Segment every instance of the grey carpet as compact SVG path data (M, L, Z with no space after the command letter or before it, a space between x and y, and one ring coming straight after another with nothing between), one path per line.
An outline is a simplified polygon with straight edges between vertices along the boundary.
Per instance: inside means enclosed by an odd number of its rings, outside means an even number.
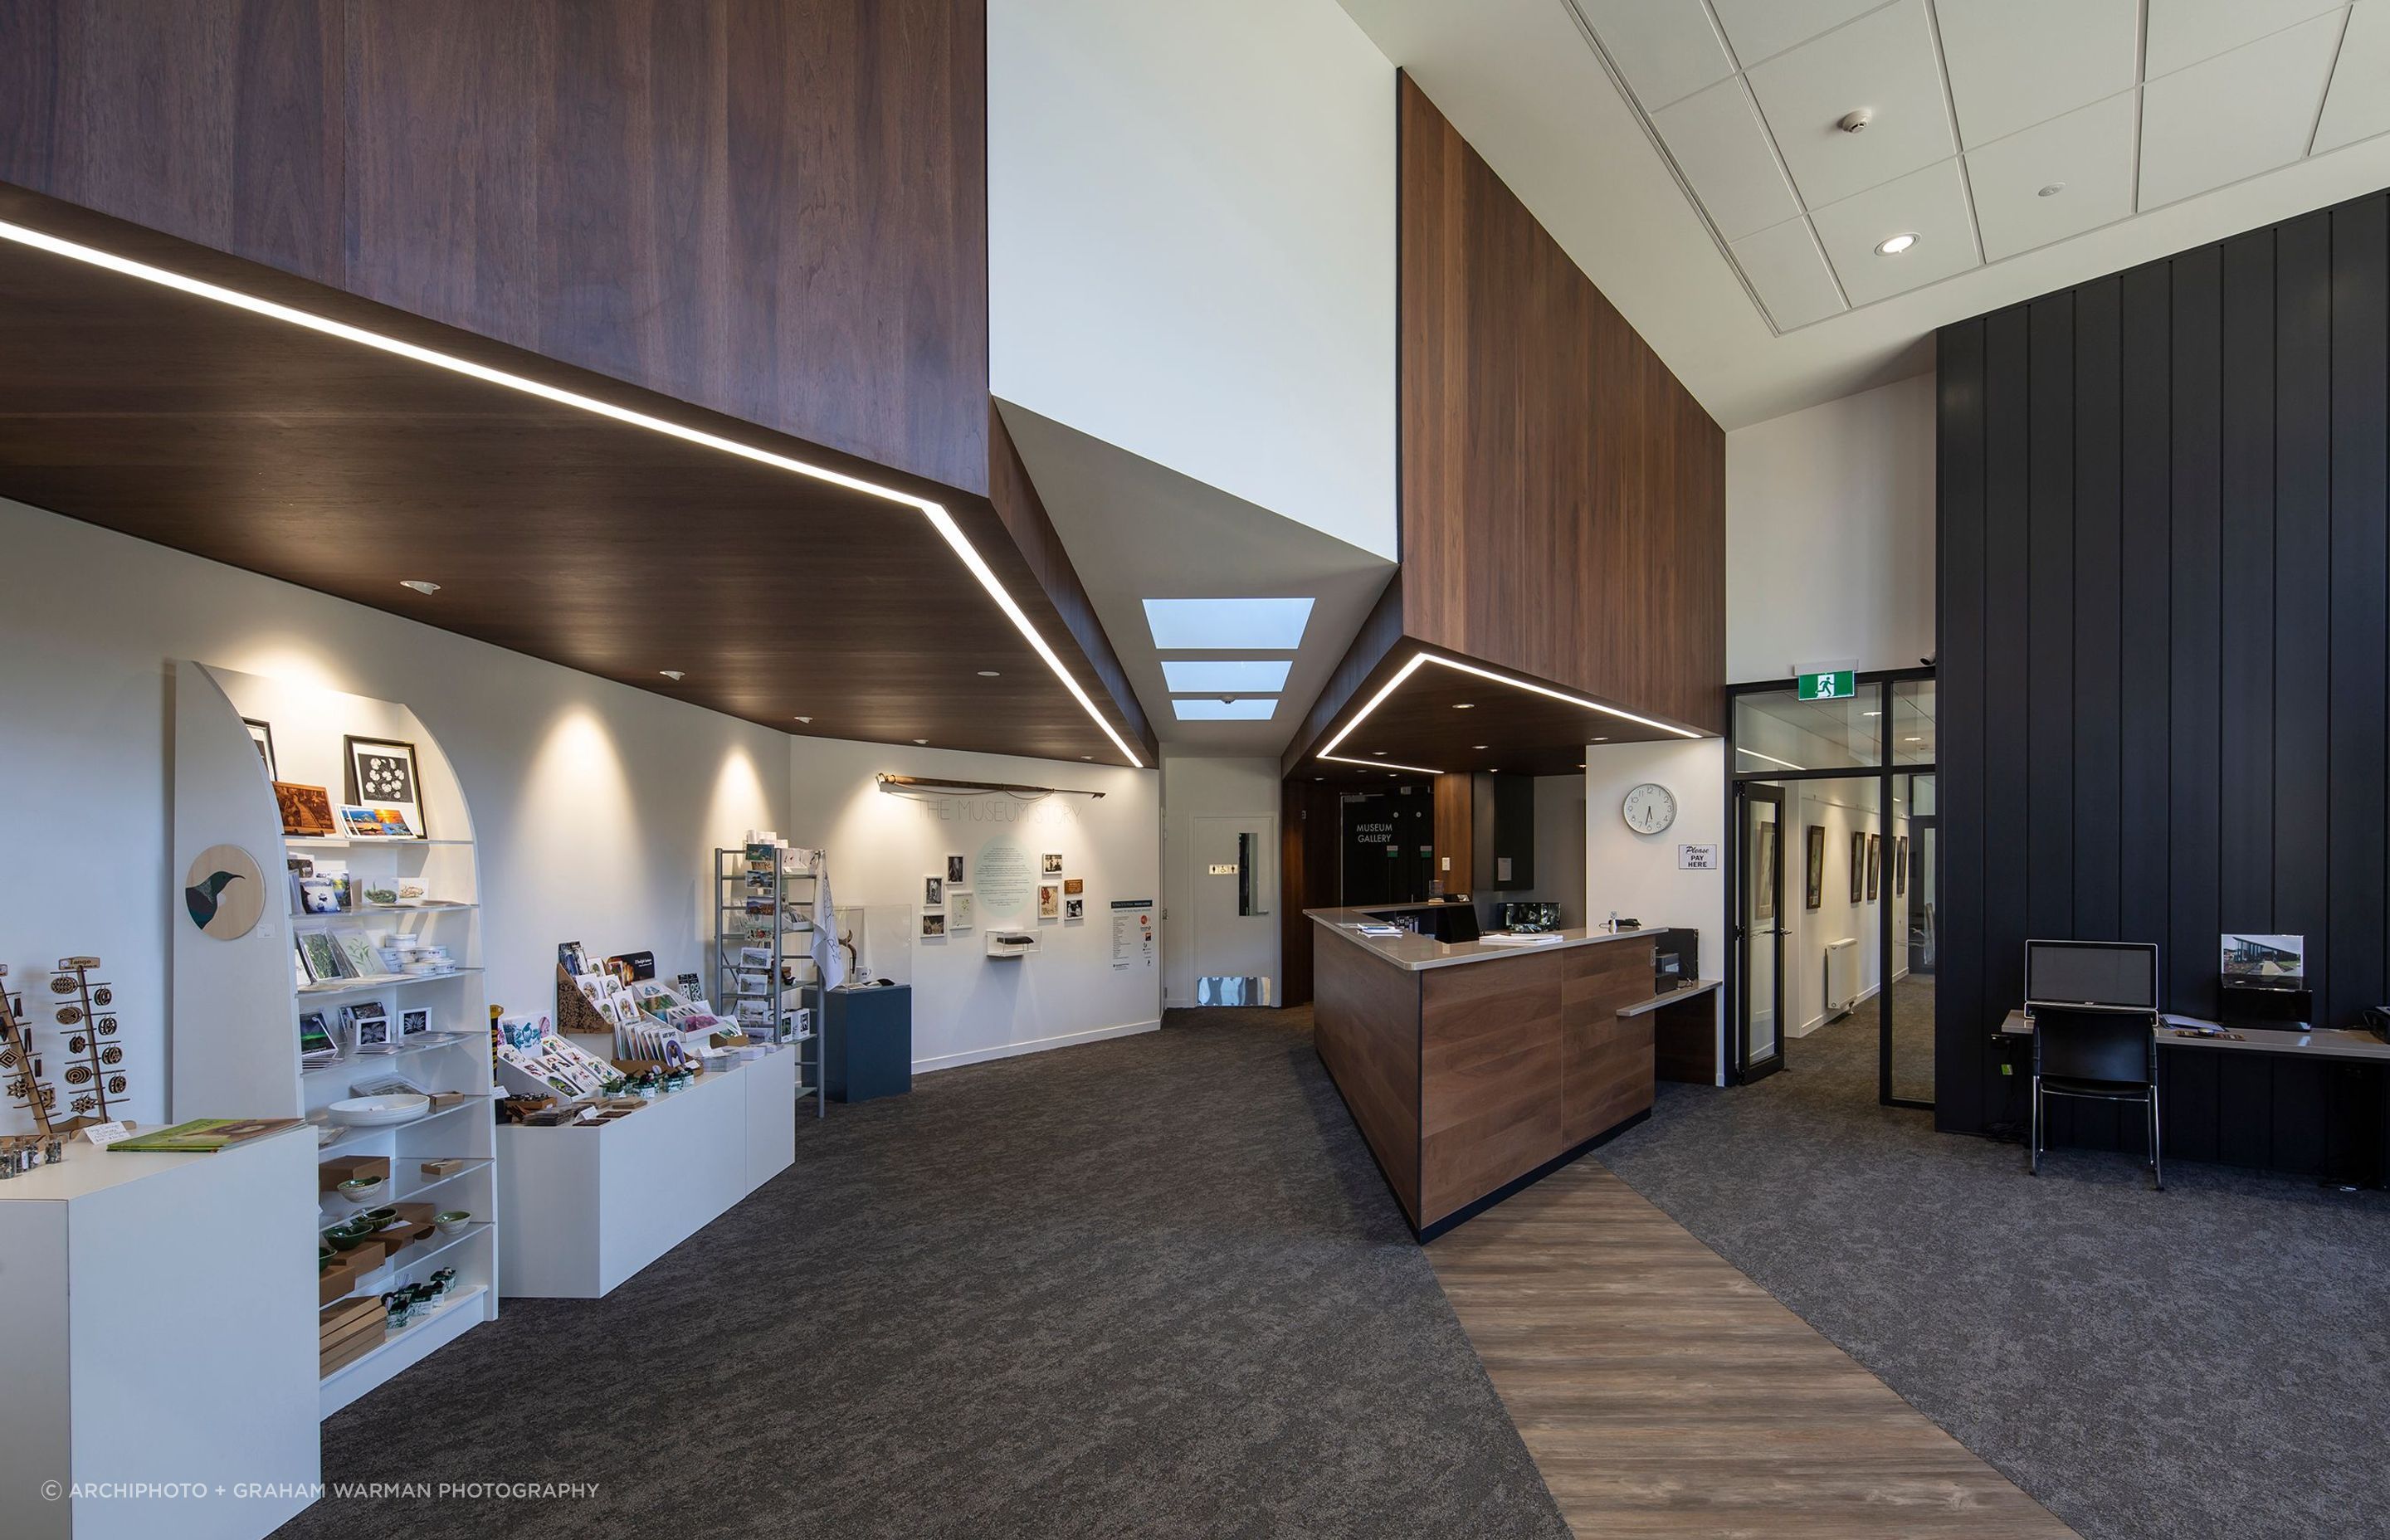
M327 1479L392 1482L600 1482L596 1500L324 1499L279 1533L354 1540L447 1536L1567 1536L1567 1529L1310 1046L1307 1012L1177 1012L1164 1032L926 1076L912 1095L801 1121L795 1167L601 1302L522 1302L325 1424Z
M1932 1132L1931 1113L1878 1108L1874 1021L1832 1025L1792 1044L1787 1072L1741 1089L1664 1085L1652 1119L1599 1152L1613 1171L2088 1538L2390 1534L2390 1194L2325 1191L2304 1180L2176 1161L2161 1194L2135 1157L2062 1149L2028 1178L2023 1148Z

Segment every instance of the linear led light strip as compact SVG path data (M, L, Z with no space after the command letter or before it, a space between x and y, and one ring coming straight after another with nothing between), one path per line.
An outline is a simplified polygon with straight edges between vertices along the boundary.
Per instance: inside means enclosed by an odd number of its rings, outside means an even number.
M1737 746L1736 753L1769 762L1792 771L1805 771L1806 767L1744 747Z
M1423 664L1433 663L1690 739L1703 736L1699 733L1452 659L1422 652L1415 654L1318 753L1319 759L1376 767L1410 770L1438 776L1443 771L1406 765L1391 766L1381 760L1355 758L1335 753L1344 740Z
M484 366L1 221L1 238L409 359L573 408L913 508L924 516L1096 725L1135 767L1144 768L1141 760L1106 719L942 505L836 471Z

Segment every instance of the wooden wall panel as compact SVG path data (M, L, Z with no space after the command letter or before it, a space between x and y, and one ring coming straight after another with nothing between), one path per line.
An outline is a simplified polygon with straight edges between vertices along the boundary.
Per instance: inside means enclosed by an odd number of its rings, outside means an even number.
M980 0L0 0L0 179L967 492L988 492L983 6Z
M1308 908L1335 907L1340 904L1339 842L1340 783L1316 781L1306 776L1288 779L1281 785L1280 862L1281 1005L1308 1005L1314 997L1316 926L1303 912Z
M2304 933L2319 1021L2344 1027L2384 996L2390 902L2390 815L2385 815L2385 603L2390 603L2390 204L2381 193L1946 328L1940 336L1941 786L1944 854L1936 1121L1969 1130L2023 1115L1988 1035L2021 995L2021 948L2026 934L2150 941L2161 945L2168 1009L2212 1014L2223 930ZM2324 1081L2192 1074L2168 1120L2191 1140L2183 1154L2300 1169L2319 1167L2327 1129ZM2093 1119L2073 1131L2088 1140L2130 1146L2139 1136Z
M1724 435L1647 346L1407 77L1400 81L1401 399L1404 632L1417 639L1708 730L1722 730L1724 666Z
M1333 936L1321 939L1314 963L1320 985L1315 1019L1314 1044L1415 1229L1421 1224L1420 1129L1421 978L1432 976L1394 967Z
M0 0L0 179L324 282L340 283L343 268L344 10L322 0Z

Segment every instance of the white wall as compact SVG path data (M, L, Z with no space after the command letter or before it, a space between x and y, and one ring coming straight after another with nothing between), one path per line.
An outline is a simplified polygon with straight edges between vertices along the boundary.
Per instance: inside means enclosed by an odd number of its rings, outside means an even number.
M1704 977L1724 977L1728 889L1722 870L1681 870L1677 847L1685 843L1719 845L1722 865L1726 834L1726 775L1723 739L1704 739L1589 746L1585 781L1587 924L1605 923L1611 912L1642 920L1646 926L1690 926L1700 931L1700 967ZM1664 786L1675 797L1678 811L1674 826L1658 835L1639 835L1627 827L1620 811L1628 789L1648 780Z
M470 803L480 850L489 999L512 1010L553 1010L554 945L576 938L601 951L652 948L664 973L702 968L712 931L705 893L710 851L756 825L786 827L785 735L19 505L0 501L0 571L8 574L0 633L0 853L13 878L0 887L0 958L30 997L58 956L94 952L117 987L138 1121L165 1113L169 936L181 874L170 871L170 665L180 657L411 704L448 755Z
M1853 659L1861 670L1914 666L1934 650L1934 384L1926 374L1734 430L1727 435L1727 650L1729 683L1786 677L1797 664Z
M988 11L990 383L995 395L1384 558L1395 556L1395 133L1394 69L1333 0L1215 0L1200 7L1079 0L993 0Z
M1172 753L1165 749L1161 764L1161 793L1163 806L1164 1003L1169 1006L1192 1006L1198 977L1266 977L1280 983L1279 849L1275 838L1281 802L1279 764L1275 758L1219 758ZM1270 833L1253 885L1266 913L1237 918L1224 890L1235 887L1235 878L1212 878L1198 841L1206 818L1248 821ZM1199 921L1198 905L1208 900L1212 905Z
M792 843L825 850L836 906L862 906L903 923L872 929L872 972L913 986L913 1065L927 1071L1153 1029L1161 1023L1160 968L1112 968L1111 901L1161 898L1161 807L1158 772L794 737L788 740L790 813L778 831ZM967 857L967 884L977 899L977 928L933 941L917 936L925 876L944 875L949 853ZM927 798L881 792L873 777L882 773L1102 790L1102 799L1061 795L1027 802L1004 793ZM1064 855L1064 877L1085 880L1086 919L1039 921L1034 912L1040 857L1050 851ZM1018 909L1000 909L982 870L989 855L1006 847L1019 850L1029 864L1028 891ZM990 923L1035 931L1041 952L1014 960L986 957L983 939Z
M1871 999L1882 986L1880 920L1885 903L1895 904L1893 972L1895 979L1907 970L1906 898L1893 894L1879 877L1877 898L1850 901L1850 837L1854 831L1890 841L1911 833L1904 809L1896 809L1888 831L1878 809L1878 783L1871 778L1786 783L1785 902L1786 928L1786 1018L1789 1035L1803 1036L1829 1020L1824 1006L1824 946L1846 935L1857 939L1859 958L1858 1002ZM1814 825L1826 830L1819 908L1806 909L1806 829Z

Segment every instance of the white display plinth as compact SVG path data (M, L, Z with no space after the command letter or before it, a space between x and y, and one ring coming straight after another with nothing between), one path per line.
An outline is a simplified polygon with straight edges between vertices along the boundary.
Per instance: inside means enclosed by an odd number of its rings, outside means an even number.
M257 1540L310 1505L320 1478L315 1236L315 1137L303 1129L204 1155L114 1154L83 1141L70 1144L65 1162L0 1183L0 1359L9 1369L0 1401L0 1533L15 1540ZM65 1489L55 1501L44 1495L54 1481Z
M687 1089L660 1097L630 1117L593 1127L504 1125L497 1129L502 1213L500 1279L507 1297L600 1298L714 1219L793 1161L796 1055L784 1047L723 1074L701 1074Z

